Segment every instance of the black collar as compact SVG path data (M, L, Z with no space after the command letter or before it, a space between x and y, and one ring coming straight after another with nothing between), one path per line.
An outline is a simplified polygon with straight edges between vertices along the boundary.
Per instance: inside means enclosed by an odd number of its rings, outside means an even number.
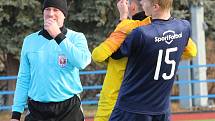
M162 19L154 19L150 20L153 22L158 21L169 21L174 19L175 18L171 17L170 18L166 20Z
M44 27L39 33L38 35L42 35L44 37L49 40L53 39L47 31L46 29L45 31ZM67 32L67 29L64 27L66 26L64 26L60 28L61 31L65 36Z
M144 11L140 12L139 12L132 16L132 20L142 20L146 18L148 16L146 16Z

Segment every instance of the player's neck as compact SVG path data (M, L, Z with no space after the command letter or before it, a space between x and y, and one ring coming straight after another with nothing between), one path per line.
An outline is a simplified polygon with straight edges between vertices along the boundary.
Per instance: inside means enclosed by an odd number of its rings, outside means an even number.
M167 20L171 17L170 10L162 10L164 11L160 11L156 13L152 14L152 19L158 19Z

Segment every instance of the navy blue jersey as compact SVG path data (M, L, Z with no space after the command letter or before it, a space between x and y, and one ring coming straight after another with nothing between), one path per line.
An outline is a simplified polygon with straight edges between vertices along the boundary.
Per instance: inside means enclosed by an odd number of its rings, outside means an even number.
M167 21L163 20L152 20L152 23L149 25L140 27L132 31L132 32L126 39L117 52L112 55L112 58L117 59L126 56L128 57L128 61L124 77L119 94L119 96L115 107L125 111L143 114L157 115L165 113L169 111L169 99L174 80L175 74L182 54L190 36L190 25L188 21L171 18Z

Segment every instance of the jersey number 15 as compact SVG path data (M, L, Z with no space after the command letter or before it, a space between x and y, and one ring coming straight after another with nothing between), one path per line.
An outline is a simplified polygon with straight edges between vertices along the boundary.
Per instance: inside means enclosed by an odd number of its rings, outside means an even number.
M168 80L172 78L174 75L176 63L175 60L171 60L169 59L170 55L170 53L176 52L178 49L177 47L173 47L175 48L170 48L166 49L166 51L165 60L164 60L166 64L171 65L171 71L169 75L166 74L168 73L163 73L162 76L164 80ZM164 49L163 51L162 49L160 50L159 51L157 63L156 69L154 77L154 80L158 80L160 73L161 64L163 59L162 58Z

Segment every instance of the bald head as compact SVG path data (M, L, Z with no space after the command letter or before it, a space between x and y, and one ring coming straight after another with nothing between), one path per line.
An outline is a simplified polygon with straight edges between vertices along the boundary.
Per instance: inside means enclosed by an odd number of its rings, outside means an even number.
M132 16L139 12L143 11L142 7L139 1L140 0L128 0L130 4L129 8L129 12L131 16Z

